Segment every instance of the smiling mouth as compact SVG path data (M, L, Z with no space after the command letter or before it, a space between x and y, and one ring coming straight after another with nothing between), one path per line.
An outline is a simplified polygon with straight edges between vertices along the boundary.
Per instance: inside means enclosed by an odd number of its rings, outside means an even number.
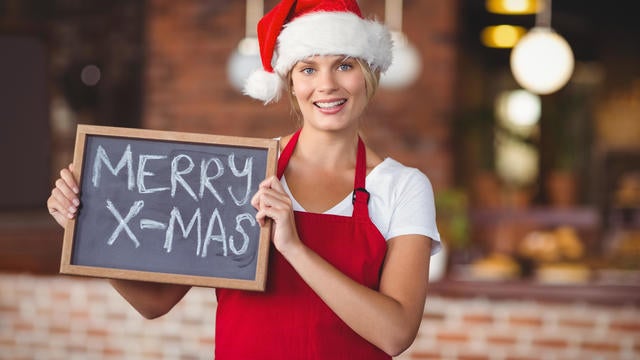
M344 99L341 99L343 100L339 100L327 102L315 102L314 105L322 109L327 109L332 108L343 105L348 100Z

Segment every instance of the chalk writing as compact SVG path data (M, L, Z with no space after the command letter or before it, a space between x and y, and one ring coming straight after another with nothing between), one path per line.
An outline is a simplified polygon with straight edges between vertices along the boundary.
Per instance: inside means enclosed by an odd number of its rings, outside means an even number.
M130 209L124 220L111 201L107 199L107 204L106 206L116 219L118 225L110 237L107 242L109 245L113 245L119 234L123 229L127 234L136 247L140 247L140 244L136 237L129 227L128 223L132 217L136 216L144 206L144 201L136 201Z
M100 177L102 173L102 165L105 164L113 175L117 176L122 168L126 165L128 172L127 187L129 190L133 189L135 184L133 176L132 163L132 155L130 145L127 146L121 158L116 167L113 167L103 146L99 145L97 149L93 169L92 183L94 187L98 187L100 182Z
M218 251L216 255L227 257L230 253L237 256L245 254L249 247L250 238L245 227L257 227L254 216L241 208L248 204L252 189L253 157L249 156L239 162L234 153L227 154L226 165L220 156L204 156L200 153L176 152L170 155L142 153L137 155L137 170L135 164L135 146L127 143L122 152L109 155L102 145L97 146L94 156L91 178L91 185L96 188L122 183L122 188L137 194L142 198L155 193L168 192L170 197L174 199L182 192L195 203L206 200L208 204L226 205L225 197L229 197L238 209L240 213L235 216L235 226L229 235L218 207L214 207L205 214L200 207L195 207L186 221L180 208L176 206L172 207L166 218L139 218L139 227L131 226L135 219L144 214L145 200L129 202L128 209L118 208L110 198L106 198L106 207L116 223L106 243L111 246L115 245L120 238L128 238L137 249L142 246L138 236L141 231L164 231L164 241L162 247L166 253L172 253L176 239L196 238L193 251L197 257L207 257L211 244L217 244ZM226 196L218 192L218 182L224 178L225 174L229 174L233 181L226 179L226 183L233 183L226 187ZM170 169L168 173L162 169ZM195 165L199 159L199 166Z
M165 160L168 156L147 154L139 154L138 170L134 173L131 145L127 146L115 167L102 146L98 146L95 157L92 178L93 187L99 187L102 177L103 163L113 176L118 176L121 170L126 167L127 175L127 190L137 189L138 193L143 194L170 190L171 197L175 197L179 184L195 202L204 198L206 188L214 196L219 203L223 205L224 201L211 182L221 177L224 173L224 166L221 160L216 157L201 160L199 178L199 189L198 196L186 179L186 175L191 174L195 166L193 159L188 154L179 154L171 158L170 187L147 188L144 178L156 176L153 172L144 170L150 160ZM249 199L252 183L253 158L249 157L245 160L242 172L238 170L235 163L235 156L232 152L228 157L228 166L234 176L238 178L246 178L246 183L244 187L244 193L239 200L234 193L232 186L228 186L227 190L237 206L245 205ZM216 165L216 174L210 177L208 173L212 163Z
M228 190L237 206L241 206L247 203L249 196L249 191L251 187L251 176L252 164L253 160L250 158L247 159L245 163L243 171L238 171L235 166L235 154L230 154L228 158L229 166L232 171L233 175L239 178L244 177L248 179L245 189L246 189L244 196L241 200L238 200L233 193L230 185L228 188Z

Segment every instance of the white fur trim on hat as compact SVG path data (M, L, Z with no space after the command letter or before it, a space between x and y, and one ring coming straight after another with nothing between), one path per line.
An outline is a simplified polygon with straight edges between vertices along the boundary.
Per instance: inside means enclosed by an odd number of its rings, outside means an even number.
M377 69L383 72L390 66L392 59L392 42L390 33L384 25L376 21L364 19L351 12L315 12L297 18L285 25L278 38L278 44L275 59L274 71L284 76L299 60L316 55L344 55L361 59L367 62L373 69Z

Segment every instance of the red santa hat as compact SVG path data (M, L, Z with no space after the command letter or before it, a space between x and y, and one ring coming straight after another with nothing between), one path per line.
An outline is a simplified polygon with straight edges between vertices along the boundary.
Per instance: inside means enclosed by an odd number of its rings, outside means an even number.
M380 22L364 19L356 0L284 0L279 3L259 21L257 29L261 60L263 68L256 71L248 78L244 90L245 94L268 103L278 101L284 86L283 80L289 71L298 61L314 55L343 55L362 59L370 65L372 69L384 72L390 66L392 59L392 42L389 30Z

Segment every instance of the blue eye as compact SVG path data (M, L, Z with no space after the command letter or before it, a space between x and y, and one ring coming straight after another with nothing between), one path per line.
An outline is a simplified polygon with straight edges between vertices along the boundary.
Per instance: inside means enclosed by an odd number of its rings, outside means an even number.
M316 71L312 68L310 68L306 67L308 68L304 68L300 71L303 73L307 75L310 75L314 73Z
M338 70L343 71L347 71L351 69L352 69L353 66L351 64L345 63L343 63L338 66Z

